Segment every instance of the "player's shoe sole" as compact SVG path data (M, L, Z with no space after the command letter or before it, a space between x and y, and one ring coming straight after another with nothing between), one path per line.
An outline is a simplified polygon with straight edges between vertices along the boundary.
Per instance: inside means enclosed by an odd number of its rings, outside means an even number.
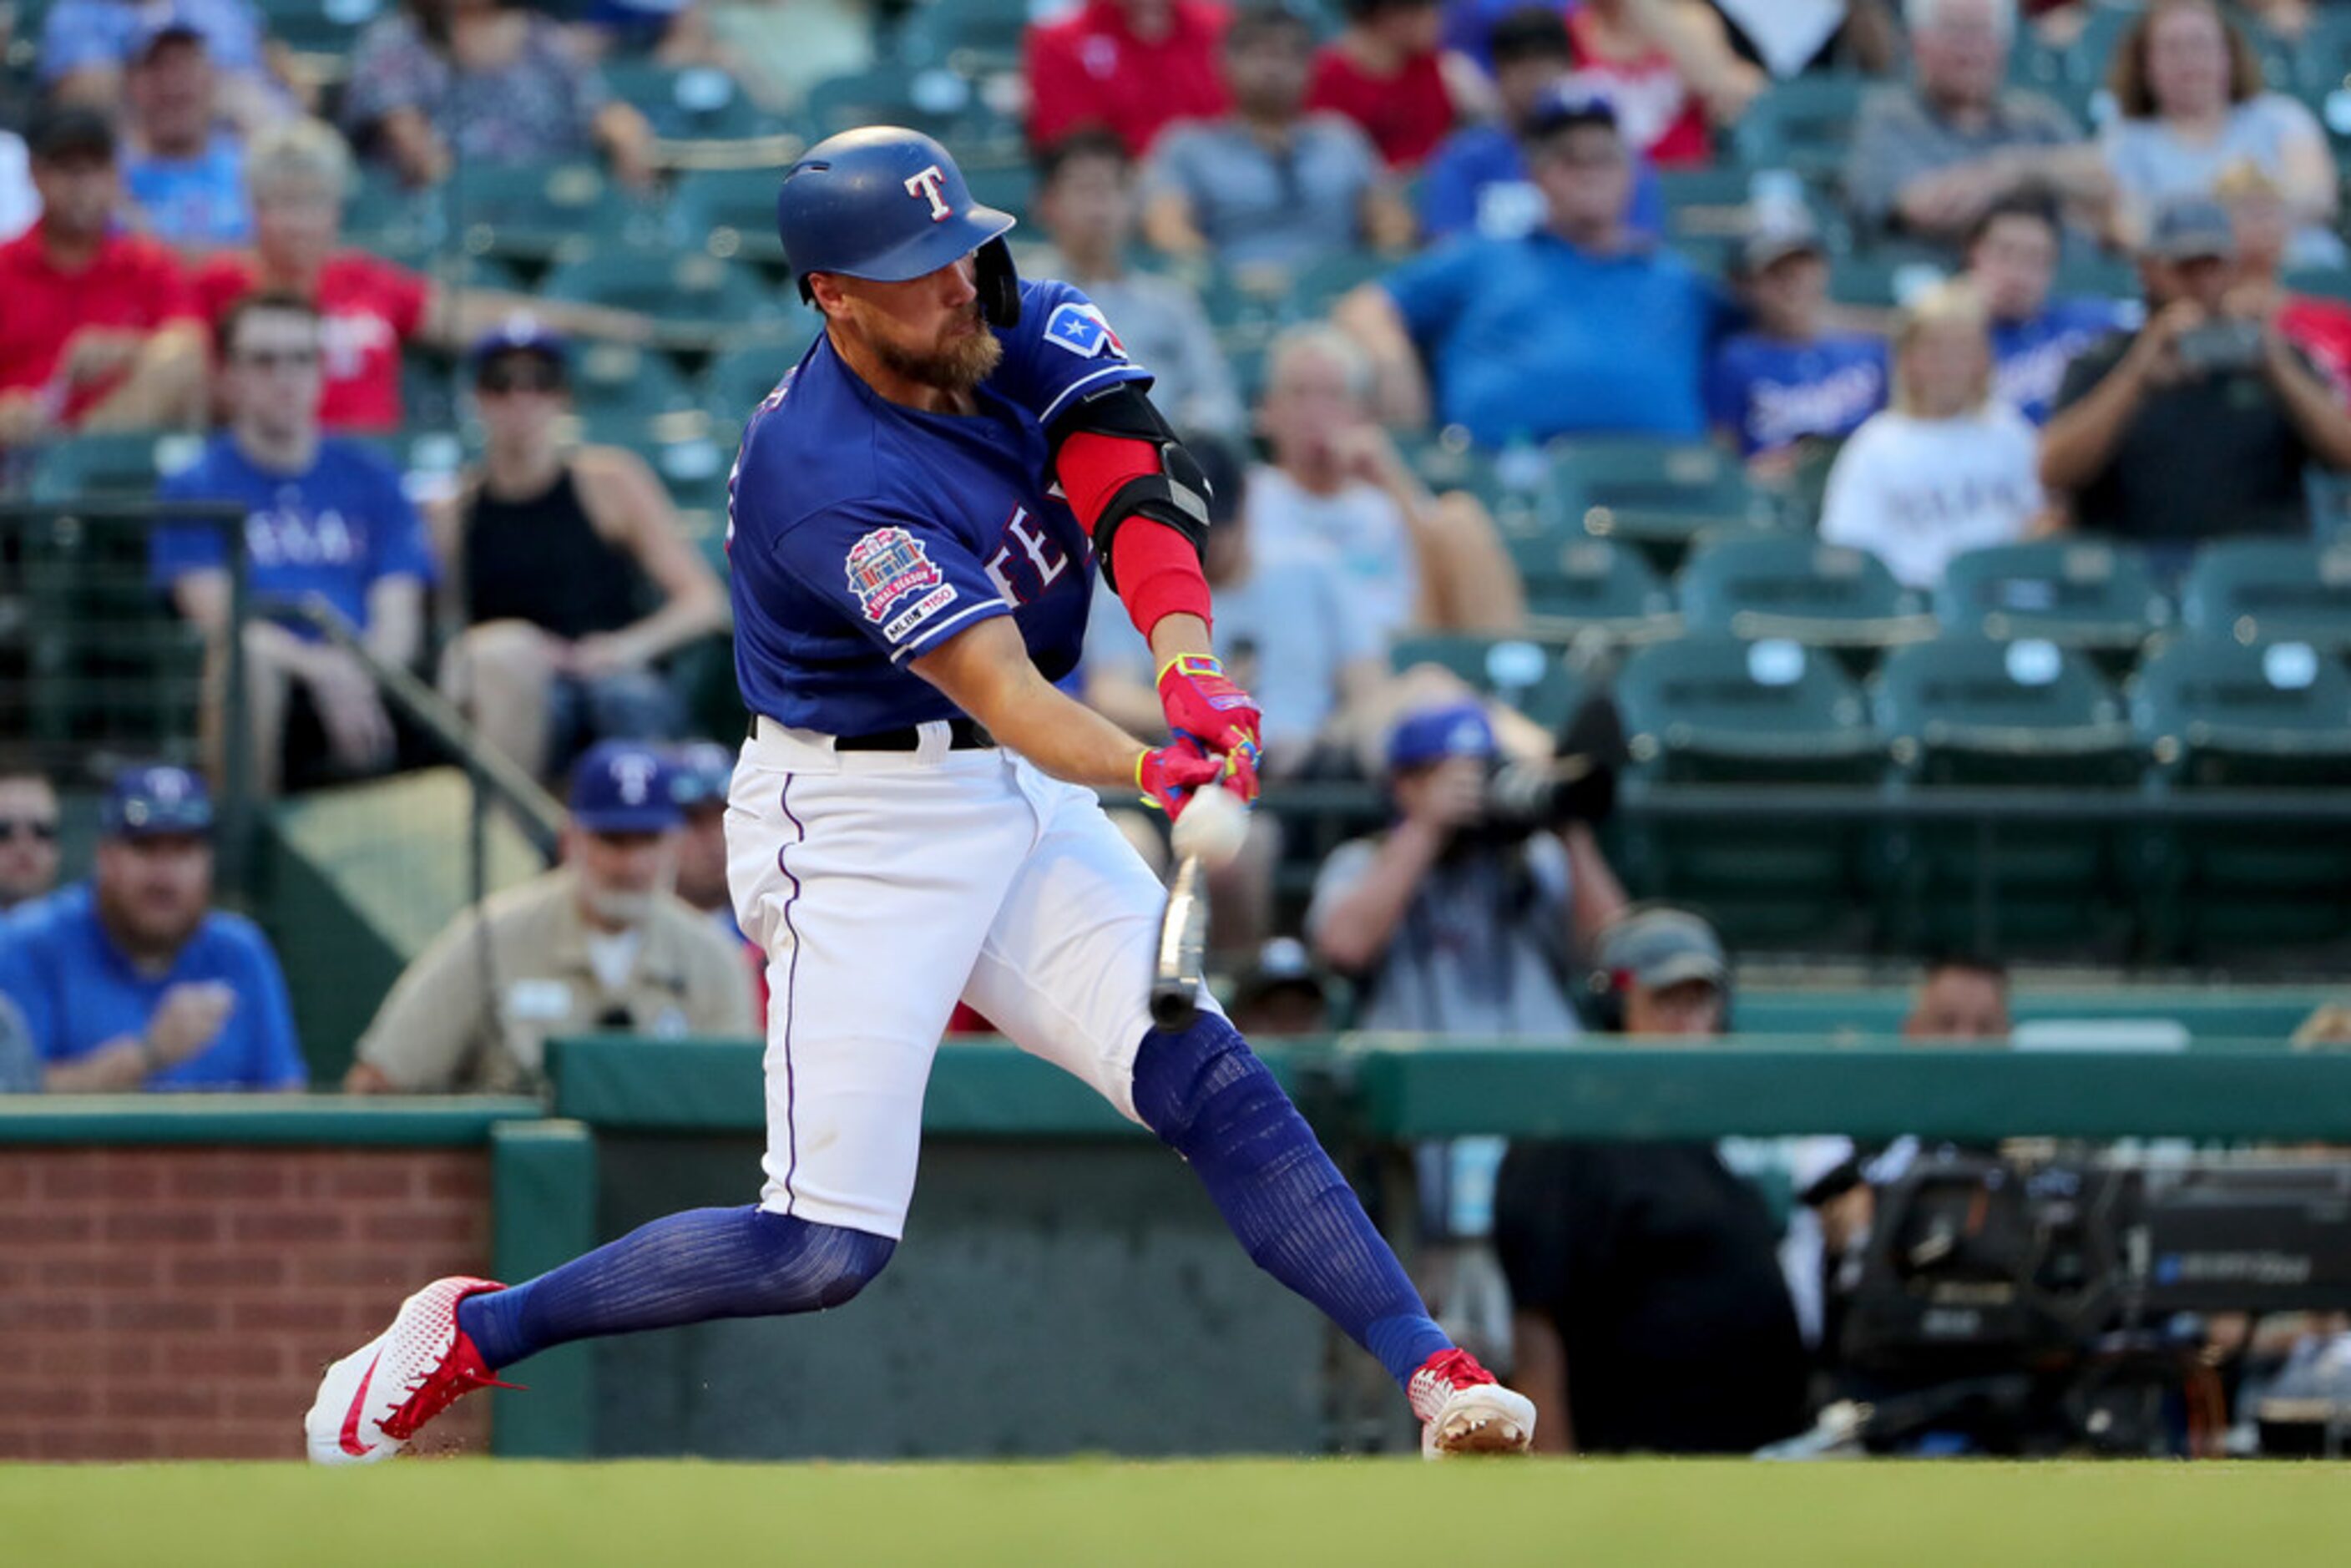
M1522 1453L1531 1449L1535 1422L1534 1406L1528 1398L1499 1385L1489 1384L1458 1388L1448 1396L1434 1416L1423 1425L1423 1457L1434 1459L1466 1456Z
M489 1281L455 1277L434 1281L407 1299L383 1333L328 1367L305 1421L306 1445L311 1462L330 1467L374 1463L392 1458L406 1447L417 1428L465 1392L493 1383L470 1341L457 1328L456 1307L466 1296L501 1288Z

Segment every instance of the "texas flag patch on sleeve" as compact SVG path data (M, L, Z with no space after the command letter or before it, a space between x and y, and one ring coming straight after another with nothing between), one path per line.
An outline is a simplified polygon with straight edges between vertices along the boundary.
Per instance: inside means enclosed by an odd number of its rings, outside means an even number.
M1098 357L1106 351L1123 359L1127 352L1098 307L1089 302L1071 302L1061 304L1049 316L1044 330L1045 340L1060 349L1081 358Z

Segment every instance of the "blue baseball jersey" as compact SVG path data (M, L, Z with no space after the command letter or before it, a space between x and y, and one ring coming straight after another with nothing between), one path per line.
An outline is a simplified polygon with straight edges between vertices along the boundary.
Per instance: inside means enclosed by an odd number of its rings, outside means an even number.
M283 975L267 941L250 921L226 912L209 912L164 974L141 974L113 943L98 915L89 884L78 884L51 894L0 934L0 998L14 1005L39 1056L51 1062L77 1059L108 1041L143 1031L165 993L177 984L223 982L235 993L235 1005L211 1047L149 1080L151 1089L301 1089L307 1081Z
M910 661L988 617L1013 616L1032 658L1049 680L1073 671L1081 649L1094 568L1087 533L1052 486L1045 428L1078 398L1124 382L1148 383L1097 308L1068 283L1023 280L1019 324L996 332L1005 350L999 366L977 390L977 412L966 417L922 412L887 402L841 361L822 335L751 416L730 481L728 535L738 679L747 707L787 726L852 736L956 716L953 703L907 667Z
M434 581L436 569L423 526L392 464L364 445L334 437L321 439L310 470L298 476L265 471L253 464L225 434L211 439L198 461L159 483L160 498L231 501L249 507L246 526L250 590L256 596L296 599L316 592L362 630L368 625L367 592L378 580L393 575ZM227 565L221 531L215 524L168 523L155 529L150 548L155 583L165 590L182 575Z
M1991 327L1996 394L2038 426L2051 416L2067 366L2086 349L2113 333L2137 327L2139 311L2126 303L2099 298L2079 298L2051 301L2039 316L2022 321L1994 321Z
M1791 343L1751 333L1731 338L1718 350L1708 378L1709 418L1717 429L1735 434L1742 455L1776 452L1807 437L1839 439L1848 435L1887 402L1887 351L1883 340L1855 335L1830 334L1804 343Z

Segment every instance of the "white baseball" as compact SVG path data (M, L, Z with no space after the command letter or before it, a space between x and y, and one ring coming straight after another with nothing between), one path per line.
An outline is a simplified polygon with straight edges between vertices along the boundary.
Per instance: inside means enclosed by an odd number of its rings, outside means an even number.
M1178 815L1172 828L1173 846L1179 858L1198 857L1205 867L1213 869L1228 863L1239 853L1249 831L1249 807L1221 786L1198 789Z

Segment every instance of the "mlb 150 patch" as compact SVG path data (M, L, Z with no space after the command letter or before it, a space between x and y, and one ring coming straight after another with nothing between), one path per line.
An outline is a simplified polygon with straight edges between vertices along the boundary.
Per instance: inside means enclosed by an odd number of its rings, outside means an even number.
M1082 358L1096 357L1107 351L1123 359L1125 349L1097 306L1089 303L1069 302L1057 307L1049 317L1044 333L1046 340L1064 350Z
M862 614L870 622L882 622L893 604L910 593L939 585L943 580L939 569L929 559L925 545L902 527L891 526L870 531L852 544L845 559L846 581L858 599Z

